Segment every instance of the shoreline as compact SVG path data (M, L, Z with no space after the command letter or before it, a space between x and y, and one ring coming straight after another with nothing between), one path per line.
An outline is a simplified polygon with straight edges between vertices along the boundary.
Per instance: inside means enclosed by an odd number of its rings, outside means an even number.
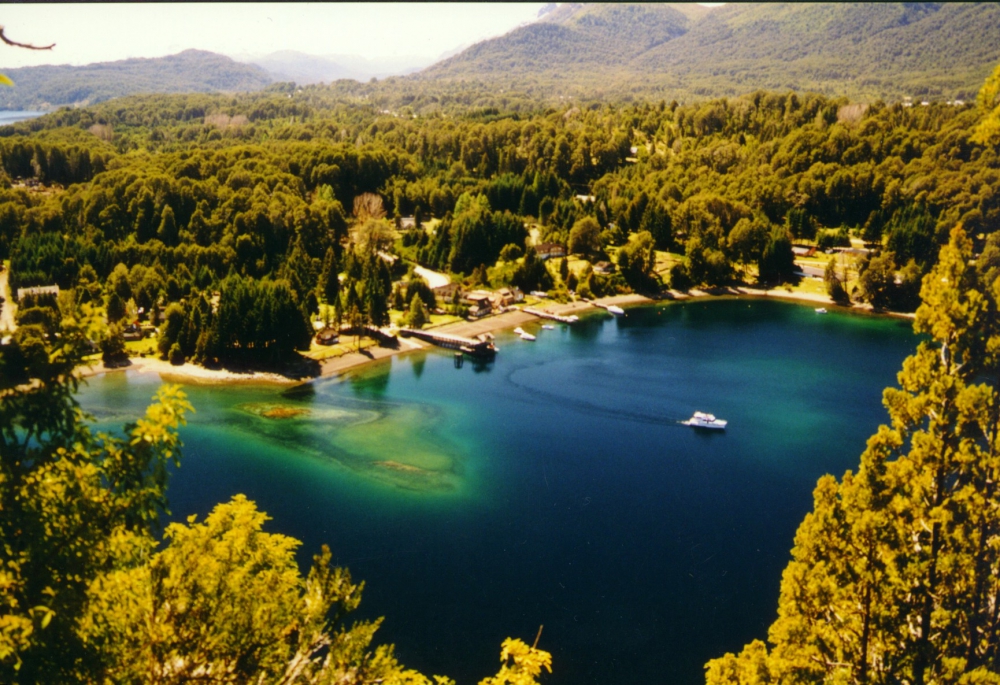
M210 369L190 363L176 366L155 357L130 357L130 365L107 368L99 361L78 370L80 377L85 378L102 374L131 370L140 373L158 373L163 381L193 385L262 384L292 386L338 376L372 363L409 352L434 348L433 344L399 337L399 346L395 348L375 346L319 362L320 372L316 377L306 379L289 377L278 373L254 371L242 372L223 369ZM813 293L791 292L780 288L767 290L745 287L726 287L709 290L693 289L687 292L667 290L658 298L635 294L616 295L593 300L564 303L550 302L534 305L537 309L560 315L568 315L596 309L598 305L637 306L666 301L681 301L705 298L746 297L787 300L803 304L814 304L833 307L842 311L888 316L913 320L913 314L894 312L874 312L869 304L836 305L828 296ZM459 321L428 329L440 332L468 337L510 329L541 318L516 309L474 321Z

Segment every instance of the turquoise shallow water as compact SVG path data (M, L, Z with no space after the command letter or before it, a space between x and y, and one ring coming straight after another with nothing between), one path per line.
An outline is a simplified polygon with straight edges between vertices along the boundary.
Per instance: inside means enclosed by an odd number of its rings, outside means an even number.
M534 344L499 335L500 354L494 364L454 366L450 353L435 351L396 357L342 380L321 381L293 392L267 387L188 387L197 412L184 430L184 463L172 476L170 495L173 516L204 515L213 504L243 492L274 518L269 529L303 539L302 563L326 541L338 561L367 582L361 614L387 617L380 637L395 644L404 664L471 683L496 669L500 641L509 635L530 640L544 623L543 645L555 658L551 683L700 682L704 661L761 636L774 617L781 571L787 562L795 529L811 504L811 490L820 474L855 468L866 439L885 418L880 396L916 343L908 322L839 313L816 315L812 308L773 301L722 300L632 309L621 320L599 313L572 327L525 327L539 335ZM80 400L107 428L141 413L160 381L144 375L114 374L90 380ZM675 423L695 410L710 411L730 421L726 434L701 434Z

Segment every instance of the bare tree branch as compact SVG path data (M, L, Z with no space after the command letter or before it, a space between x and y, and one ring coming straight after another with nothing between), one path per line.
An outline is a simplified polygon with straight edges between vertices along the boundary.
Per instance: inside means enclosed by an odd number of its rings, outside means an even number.
M55 45L54 43L47 46L34 46L29 44L25 44L13 41L7 38L4 34L4 27L0 25L0 39L7 45L34 50L51 50Z

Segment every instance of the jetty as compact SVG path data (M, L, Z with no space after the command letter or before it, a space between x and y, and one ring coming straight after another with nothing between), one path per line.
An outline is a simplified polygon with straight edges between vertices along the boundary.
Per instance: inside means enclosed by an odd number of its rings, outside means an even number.
M598 302L591 300L584 300L596 307L604 309L610 313L616 316L621 316L625 314L625 311L620 307L616 305L611 304L611 305Z
M540 318L552 320L568 324L576 323L579 319L578 315L563 316L532 308L525 307L521 310L526 313Z
M491 340L487 338L471 338L443 333L410 328L400 328L399 335L403 337L412 337L429 342L438 346L456 350L474 357L488 359L495 357L498 350Z

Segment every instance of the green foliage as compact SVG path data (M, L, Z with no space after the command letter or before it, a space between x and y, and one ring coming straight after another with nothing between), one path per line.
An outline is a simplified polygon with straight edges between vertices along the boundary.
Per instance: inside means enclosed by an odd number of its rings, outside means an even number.
M977 97L977 102L983 117L975 129L972 140L984 145L995 144L1000 138L1000 65L997 65L980 90Z
M793 279L795 267L791 241L785 228L776 226L771 231L760 257L759 266L759 277L762 282L784 282Z
M0 603L5 609L0 630L0 680L12 683L85 681L93 671L95 653L76 631L78 620L86 609L88 585L103 572L111 570L132 552L150 544L152 532L165 506L166 463L176 459L179 444L175 431L189 407L177 388L164 387L144 418L126 428L124 439L91 434L72 395L78 382L72 371L89 351L87 336L95 324L92 318L64 317L58 337L48 341L33 335L31 326L18 329L11 345L0 347L0 500L3 514L0 518Z
M758 640L736 655L730 654L709 663L707 683L852 682L994 682L998 681L996 603L1000 552L994 543L1000 533L1000 502L996 490L1000 451L996 388L1000 342L1000 319L997 315L998 283L984 283L969 262L973 246L961 229L955 229L932 271L924 279L913 329L928 337L904 363L897 388L886 388L883 399L892 421L870 438L857 473L847 472L839 483L832 475L821 478L814 493L814 507L797 532L791 561L783 574L777 619L769 631L770 650Z
M538 256L534 249L528 249L523 260L517 267L511 279L511 283L525 292L529 292L537 290L548 291L553 285L551 276L543 261Z
M629 237L628 243L619 249L617 256L618 267L622 276L632 289L640 291L649 291L656 290L659 285L654 272L656 260L654 239L648 231L642 231Z
M111 367L127 361L127 353L122 328L117 325L111 325L102 339L99 345L100 350L102 354L102 361L106 366Z
M570 253L588 255L592 255L601 252L600 234L601 227L593 217L585 217L576 221L573 225L569 235L568 249Z
M419 294L415 294L411 300L409 310L407 317L407 324L413 328L420 329L430 321L424 303Z
M850 300L849 296L845 289L843 280L837 273L836 257L831 257L824 270L824 282L827 293L832 300L838 304L849 304Z

